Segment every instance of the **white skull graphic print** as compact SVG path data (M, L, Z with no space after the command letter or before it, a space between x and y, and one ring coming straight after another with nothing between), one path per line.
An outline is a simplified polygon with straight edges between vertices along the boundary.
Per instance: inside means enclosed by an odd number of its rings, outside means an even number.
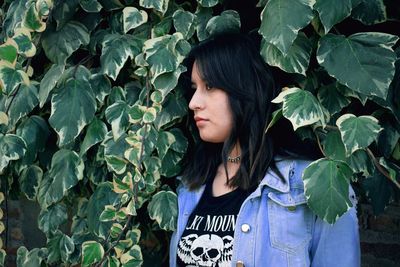
M221 238L220 236L213 234L206 234L198 236L197 234L191 234L181 239L179 243L178 252L178 256L184 263L189 264L188 267L194 266L209 267L226 267L230 266L231 259L232 255L233 241L232 237L228 235Z

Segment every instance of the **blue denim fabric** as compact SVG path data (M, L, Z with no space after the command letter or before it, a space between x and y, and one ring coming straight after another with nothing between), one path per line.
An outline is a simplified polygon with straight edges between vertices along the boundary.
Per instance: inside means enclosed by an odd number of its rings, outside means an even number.
M244 266L237 263L241 262L246 267L295 267L299 266L326 267L351 267L360 266L360 252L358 222L355 209L356 203L354 192L350 186L350 197L354 206L342 216L332 225L320 220L306 205L303 182L301 177L303 169L311 162L296 160L291 161L283 160L277 163L278 168L288 182L283 183L277 175L272 172L267 173L256 190L249 195L242 205L237 218L234 236L233 254L231 266ZM181 185L178 189L178 201L179 211L177 229L173 234L170 247L170 266L176 266L177 245L187 223L189 216L199 201L204 190L204 186L196 191L189 191ZM242 228L244 224L248 225L250 230L246 227Z

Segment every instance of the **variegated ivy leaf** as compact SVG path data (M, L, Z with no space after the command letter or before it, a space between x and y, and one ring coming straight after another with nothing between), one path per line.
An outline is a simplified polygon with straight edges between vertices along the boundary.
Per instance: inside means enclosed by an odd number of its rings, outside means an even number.
M123 5L120 0L98 0L104 8L105 10L110 11L116 10L120 9L124 7L124 3Z
M102 48L102 53L100 59L103 73L106 74L114 80L116 80L117 76L127 60L129 58L133 59L136 55L140 53L140 49L141 45L138 39L137 39L131 35L109 34L104 37Z
M3 171L8 165L10 161L18 160L18 159L22 158L26 151L26 144L24 140L20 137L16 135L12 134L8 134L4 135L0 133L0 173L4 172Z
M153 84L155 88L158 88L162 95L162 97L166 97L177 85L178 84L178 80L181 74L186 71L186 67L182 65L179 65L175 71L171 72L164 73L160 75L154 80Z
M61 203L57 203L57 204L52 205L46 209L41 210L41 211L38 218L38 225L39 229L45 233L48 236L56 232L62 224L66 223L68 218L68 212L67 207L65 204Z
M51 102L51 114L49 120L50 125L55 129L59 137L59 147L63 146L69 143L75 139L86 125L93 119L96 109L96 101L89 82L85 80L70 79L53 94Z
M321 103L332 115L337 113L343 109L345 107L351 103L351 101L341 93L338 89L338 85L337 83L333 83L326 86L322 86L318 92L318 98Z
M183 96L184 95L178 94L180 93L176 93L174 94L168 94L167 98L163 104L163 107L161 111L157 113L157 116L155 121L154 122L155 127L159 130L163 127L166 126L166 127L171 124L175 122L179 119L183 117L187 112L187 103Z
M24 28L16 29L13 38L18 47L18 53L23 55L26 57L33 57L36 53L36 48L34 44L33 44L31 40L31 36L30 32L26 29Z
M201 6L206 7L212 7L218 4L219 0L197 0L197 1Z
M352 207L352 204L349 198L349 185L350 179L353 173L351 169L343 162L323 158L313 162L304 170L303 177L307 202L308 206L321 218L329 223L333 224L339 217Z
M104 254L104 249L100 243L93 241L85 241L82 245L82 267L88 267L92 265L94 263L99 262L102 258Z
M30 165L22 171L21 175L19 177L19 183L21 191L22 191L29 200L36 200L36 196L38 192L39 186L41 182L43 176L43 172L41 168L35 165Z
M6 106L9 107L9 125L14 126L21 118L25 116L33 110L38 104L38 91L35 85L38 83L31 82L29 86L22 84L19 88L18 92L14 93L14 98L8 98L6 102Z
M283 102L283 116L290 120L293 126L294 130L300 127L317 123L321 123L324 128L326 124L326 117L328 113L322 106L318 101L313 94L307 91L299 89L300 88L293 87L282 92L271 102L275 103L279 103Z
M212 8L209 8L203 7L199 5L196 10L196 12L195 14L197 18L196 33L197 31L197 38L201 41L207 38L208 36L206 29L207 22L211 19L213 12L212 13Z
M135 28L147 22L148 18L146 11L142 10L138 10L137 8L133 7L125 7L123 10L123 24L124 32L126 33L130 30Z
M91 147L100 142L104 140L107 133L107 127L104 122L97 118L94 118L94 119L89 125L87 129L85 137L82 143L81 142L80 153L81 156L85 154Z
M212 17L207 23L206 28L206 32L210 35L215 35L219 33L228 32L239 32L241 26L240 17L237 11L233 10L225 10L227 11L223 11L220 15Z
M124 157L124 152L130 148L129 144L125 140L127 136L126 133L122 134L118 140L114 140L113 136L110 131L106 136L102 144L104 147L104 155L108 168L117 174L121 174L125 172L128 161Z
M5 259L6 255L6 253L4 249L0 249L0 266L4 266Z
M65 68L65 65L61 65L53 64L50 68L45 74L43 78L40 83L39 98L40 103L40 107L42 108L46 102L48 97L50 93L54 88L64 72Z
M46 23L42 21L41 17L39 15L38 11L37 11L35 2L34 2L29 3L29 4L27 12L25 14L23 21L23 26L28 29L33 31L42 32L46 29Z
M176 229L177 218L178 212L177 201L177 197L175 193L171 191L160 191L153 196L148 206L148 210L150 218L157 221L161 229L167 230L168 231L172 231Z
M38 196L38 200L42 208L50 207L50 205L59 201L67 194L68 190L75 186L83 177L84 164L82 160L76 152L69 150L65 149L61 149L54 154L52 158L50 171L45 175L40 186Z
M374 172L375 168L373 163L371 159L365 150L357 150L352 154L348 157L346 161L348 164L352 169L354 173L360 173L365 177L370 177Z
M12 67L7 65L2 62L0 65L0 88L3 93L9 95L14 94L15 90L19 84L24 84L29 85L29 77L24 71L15 69Z
M351 15L352 18L360 21L364 24L369 25L379 24L377 23L385 22L387 18L386 9L385 5L383 0L361 0L359 4L355 7L353 9Z
M182 134L178 129L171 129L173 130L160 132L159 131L156 148L157 146L158 155L161 160L164 158L167 153L169 149L171 149L179 153L184 153L186 149L187 145L187 141ZM179 139L182 138L183 136L183 139Z
M319 13L319 17L324 27L325 33L328 33L332 27L336 24L340 22L350 15L352 8L352 0L337 0L334 2L323 0L316 0L316 1L313 7Z
M158 11L163 15L164 15L168 8L169 0L139 0L139 5L146 8L152 8Z
M103 104L106 96L108 96L111 92L111 83L107 76L99 73L91 76L89 81L90 83L97 100L101 103Z
M72 54L74 52L79 49L81 45L85 45L89 44L90 39L88 30L82 23L75 21L70 21L57 31L54 27L50 26L43 34L42 39L42 46L47 57L54 63L62 65L65 65L66 61Z
M357 33L347 37L339 35L328 34L320 38L317 54L318 63L325 68L330 75L334 77L341 83L356 91L365 95L373 95L385 99L387 95L389 86L392 80L394 75L396 55L390 47L394 45L399 38L393 35L375 32Z
M300 30L309 24L313 17L313 12L312 7L315 1L309 0L269 0L265 6L261 14L261 24L259 32L267 42L272 44L278 48L284 56L287 54L297 35Z
M5 18L3 22L3 29L7 37L11 38L14 34L14 30L18 28L18 27L22 21L27 9L26 5L26 1L25 1L20 0L20 1L11 1L7 11L4 15L5 15Z
M117 102L108 107L105 112L106 118L107 120L111 125L114 140L117 140L122 134L126 132L126 131L129 126L129 119L128 112L130 109L129 105L122 101L117 101Z
M50 11L53 7L53 1L51 0L40 0L36 1L36 8L38 12L39 16L48 16Z
M98 12L102 9L102 5L96 0L80 0L79 3L83 9L87 12L94 12L94 13Z
M87 219L89 230L95 234L95 235L105 239L107 237L110 228L112 224L111 222L100 222L99 218L104 209L105 206L110 205L115 205L121 201L119 195L113 191L113 185L109 182L105 182L100 184L96 187L95 191L90 197L89 201L87 205Z
M349 155L356 151L356 150L368 147L373 141L377 139L379 132L382 130L377 119L371 116L361 116L357 117L352 114L344 114L336 121L336 125L337 125L340 131L342 139L346 149L346 155Z
M285 71L291 73L297 73L301 74L305 76L308 68L309 63L312 49L312 45L304 33L300 32L295 40L293 44L289 49L285 57L280 50L272 44L268 43L263 39L262 44L261 50L261 54L266 62L270 65L276 66Z
M14 39L8 39L4 44L0 45L0 60L3 60L7 61L14 66L15 65L18 53L18 46Z
M123 265L124 266L128 266L137 267L142 266L143 261L143 257L141 251L141 249L139 245L135 245L131 247L126 253L122 254L120 260Z
M143 49L144 49L145 60L149 63L150 67L151 77L152 77L151 81L157 89L162 90L169 90L162 87L163 82L156 87L156 79L161 75L166 73L173 72L177 70L179 65L183 60L190 49L190 45L187 41L183 39L183 35L179 32L172 35L167 35L160 37L155 38L145 41Z
M191 12L182 10L181 9L176 11L175 11L173 15L173 23L175 28L177 32L181 32L183 35L185 39L190 39L193 35L195 31L196 21L196 15L192 14Z
M18 248L17 253L17 258L16 260L17 266L23 266L21 267L30 266L37 267L41 266L42 262L45 262L48 253L46 248L35 248L30 251L28 251L26 247L22 246Z
M66 235L60 231L57 231L48 241L47 246L49 253L47 260L48 264L53 264L61 261L62 262L67 262L74 251L75 249L75 245L72 239L67 235Z
M54 1L54 6L52 10L52 18L56 23L56 27L57 31L61 29L65 24L72 20L72 19L79 7L79 0L71 0L67 1Z

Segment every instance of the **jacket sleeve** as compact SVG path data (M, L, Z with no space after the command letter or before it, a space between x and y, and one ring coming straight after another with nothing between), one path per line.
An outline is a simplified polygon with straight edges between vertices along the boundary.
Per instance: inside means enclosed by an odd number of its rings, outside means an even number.
M311 243L310 253L311 267L331 267L335 266L358 267L360 266L360 246L358 221L356 211L356 202L354 192L350 186L350 198L353 203L353 207L344 214L333 224L329 224L317 217L316 216L313 235Z

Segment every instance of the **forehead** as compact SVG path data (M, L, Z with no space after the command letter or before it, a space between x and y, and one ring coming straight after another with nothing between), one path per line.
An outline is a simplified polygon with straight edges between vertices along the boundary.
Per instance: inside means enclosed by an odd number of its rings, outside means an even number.
M191 77L191 81L194 83L199 82L203 80L200 75L198 65L197 67L197 63L196 60L193 64L192 68Z

